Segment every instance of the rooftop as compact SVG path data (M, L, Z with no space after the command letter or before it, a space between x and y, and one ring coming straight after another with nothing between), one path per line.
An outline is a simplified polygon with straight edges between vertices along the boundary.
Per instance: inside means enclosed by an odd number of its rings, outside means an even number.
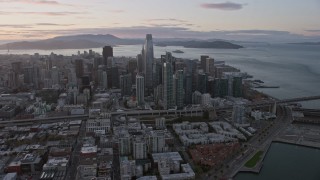
M153 152L152 157L154 161L154 162L158 162L161 158L167 158L174 161L181 161L183 160L181 156L178 152L168 152L164 153L154 153Z
M82 147L81 150L82 155L83 154L96 153L97 151L97 146L88 146L86 147Z

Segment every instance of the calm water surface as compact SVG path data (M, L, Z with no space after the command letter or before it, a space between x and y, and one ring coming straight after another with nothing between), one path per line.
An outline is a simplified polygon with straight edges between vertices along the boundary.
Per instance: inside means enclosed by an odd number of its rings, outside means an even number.
M259 174L249 173L240 173L236 175L235 180L320 180L320 170L319 172L320 164L320 150L306 147L286 144L278 143L273 143L270 148L265 158L263 166Z

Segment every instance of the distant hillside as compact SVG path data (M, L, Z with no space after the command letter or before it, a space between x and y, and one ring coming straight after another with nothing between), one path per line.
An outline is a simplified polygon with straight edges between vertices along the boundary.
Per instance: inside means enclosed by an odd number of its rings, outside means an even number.
M25 49L41 49L45 50L56 49L74 49L93 48L98 48L103 46L104 44L102 43L94 42L86 40L72 40L68 41L54 40L42 40L44 41L27 42L29 41L20 42L16 42L10 43L3 45L0 46L0 49L20 49L18 50Z
M1 45L0 44L0 49L41 49L45 50L54 49L77 49L94 48L98 48L102 47L106 45L113 45L111 46L120 45L130 45L141 44L145 41L136 39L122 39L112 35L106 34L108 35L94 35L88 34L86 35L63 36L59 36L51 39L36 41L27 41L8 43Z
M220 41L184 41L168 42L164 42L158 43L155 45L160 46L182 46L186 48L206 48L223 49L239 49L244 47L242 46L228 42L223 41L219 40Z
M320 45L320 42L303 42L299 43L290 43L288 44L302 45Z
M78 49L95 48L99 48L108 45L116 46L117 45L140 45L144 43L144 39L131 39L119 38L115 36L109 34L103 35L99 35L86 34L82 35L66 36L61 36L45 40L33 41L28 41L14 42L0 45L0 49L33 49L41 49L45 50L56 49ZM155 45L162 46L182 46L188 48L207 48L230 49L236 49L243 48L242 46L228 42L220 40L212 41L199 40L183 39L174 39L167 38L165 39L155 39L154 41Z

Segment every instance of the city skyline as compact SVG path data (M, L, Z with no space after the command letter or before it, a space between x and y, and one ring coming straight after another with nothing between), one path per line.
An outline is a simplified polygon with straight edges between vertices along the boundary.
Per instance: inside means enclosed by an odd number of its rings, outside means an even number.
M223 1L216 1L200 0L188 1L176 0L164 3L163 1L156 0L152 1L142 0L123 0L119 1L109 0L104 1L100 0L87 1L61 0L52 1L44 0L1 0L0 23L1 30L0 35L0 41L33 40L50 38L62 35L87 34L112 34L120 37L143 38L145 34L149 33L153 34L155 38L196 38L203 39L218 38L231 40L284 41L290 41L294 40L299 41L320 40L320 25L315 17L320 15L318 10L320 6L320 2L316 0L311 0L307 2L283 0L279 2L243 0Z

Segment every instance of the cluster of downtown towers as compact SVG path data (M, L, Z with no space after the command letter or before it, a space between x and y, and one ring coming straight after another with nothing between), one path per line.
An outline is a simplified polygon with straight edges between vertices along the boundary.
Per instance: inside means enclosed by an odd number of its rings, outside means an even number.
M138 106L143 107L147 101L154 102L155 106L159 107L162 109L182 109L185 105L192 104L199 104L199 102L195 102L204 94L210 94L211 97L222 97L230 95L230 80L223 78L215 78L215 68L214 59L207 56L201 56L201 60L200 67L198 67L198 61L194 60L178 59L172 56L171 52L168 52L159 59L154 59L154 53L152 35L147 33L145 42L142 49L141 54L138 54L136 60L131 60L128 62L127 71L119 77L114 73L117 73L117 69L110 72L111 78L113 82L112 86L115 87L114 85L120 87L122 96L130 96L135 95ZM242 94L241 89L242 81L242 77L234 80L231 91L231 95L239 98ZM112 47L106 46L103 50L103 57L105 61L109 60L110 56L113 56ZM135 93L132 90L132 84L136 85L134 89ZM110 77L108 74L108 80Z

